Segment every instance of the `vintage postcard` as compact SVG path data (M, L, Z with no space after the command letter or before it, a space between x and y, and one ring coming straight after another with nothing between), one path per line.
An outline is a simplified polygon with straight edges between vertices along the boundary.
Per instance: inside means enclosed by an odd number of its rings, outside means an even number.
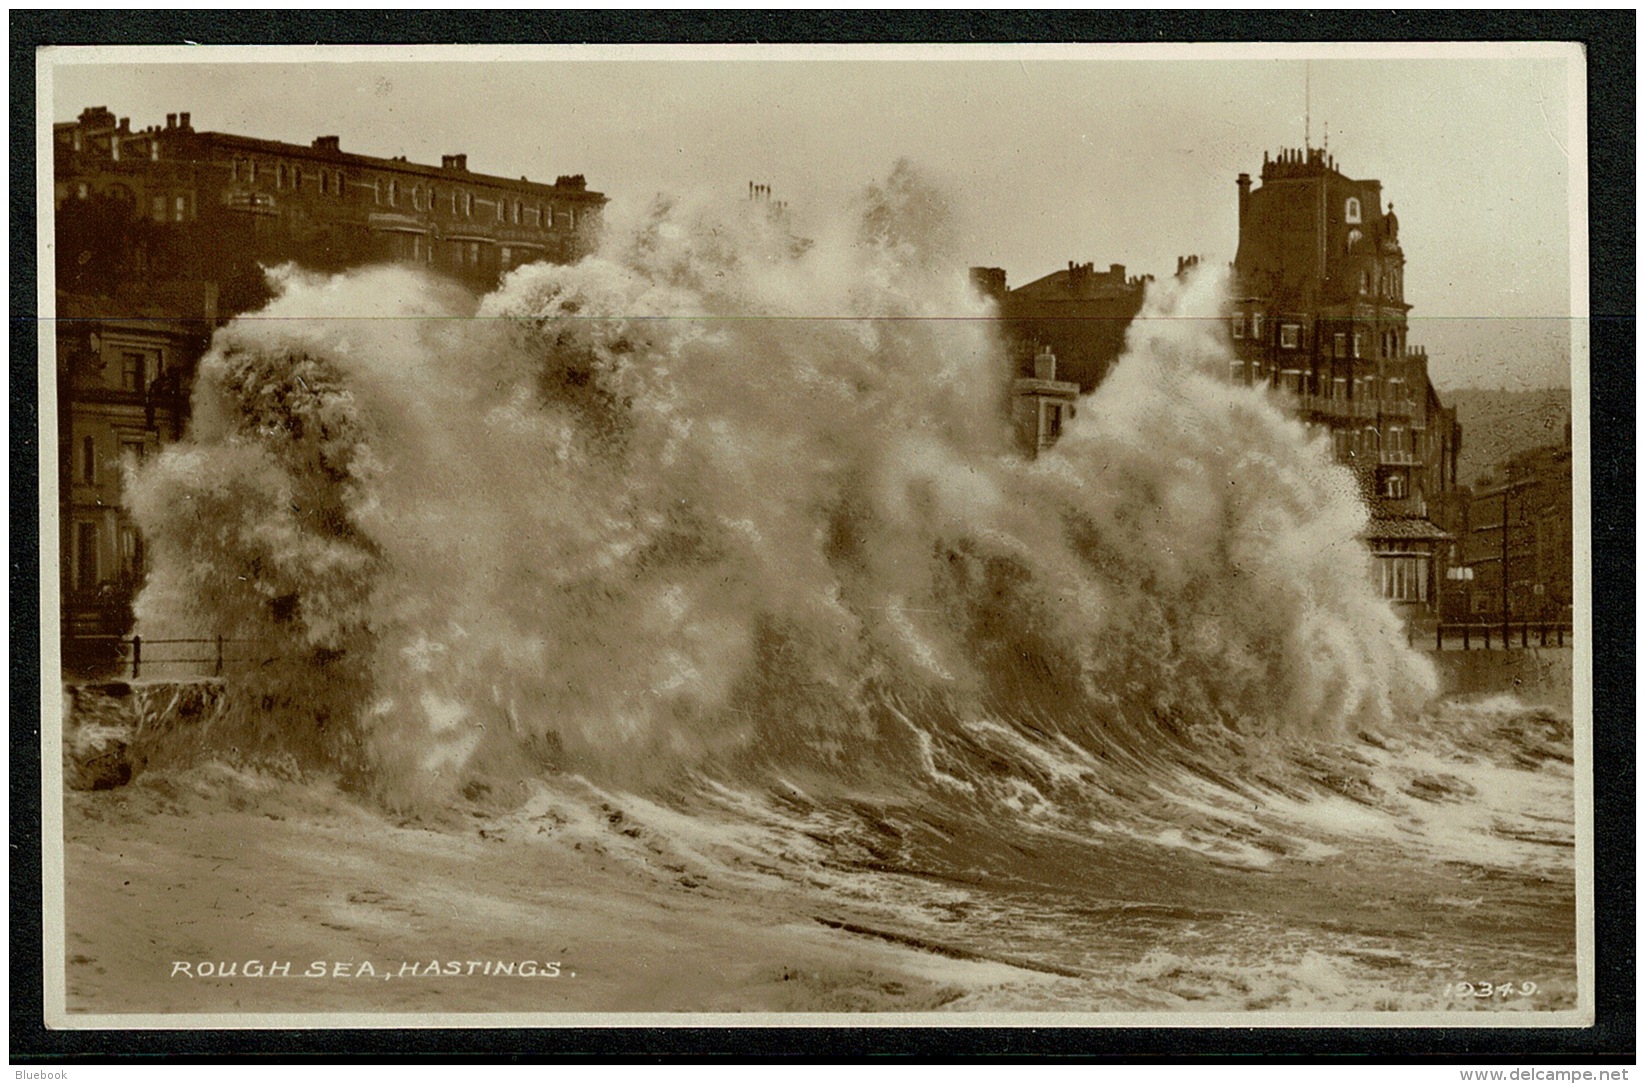
M1578 1026L1594 1020L1585 70L1576 44L1268 46L57 48L38 57L47 1022L56 1028L793 1024Z

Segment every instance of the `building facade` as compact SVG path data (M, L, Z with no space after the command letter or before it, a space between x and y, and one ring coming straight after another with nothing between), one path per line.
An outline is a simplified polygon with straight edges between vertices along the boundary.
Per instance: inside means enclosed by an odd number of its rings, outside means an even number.
M1089 393L1104 377L1123 351L1128 327L1140 310L1150 276L1127 276L1124 265L1113 264L1105 271L1098 271L1093 263L1068 262L1067 267L1011 290L1004 269L975 267L970 270L973 287L996 302L1004 340L1018 363L1019 376L1029 377L1042 350L1050 349L1067 381L1077 384L1082 393Z
M131 277L221 279L240 263L289 259L317 270L336 270L386 260L416 262L486 289L515 265L543 260L566 262L581 254L606 201L602 194L589 190L582 175L563 175L551 184L470 172L464 154L445 155L439 167L347 152L336 136L319 136L309 146L192 129L189 113L168 115L165 125L136 129L104 107L84 110L76 121L54 125L55 202L61 226L73 231L75 218L94 214L126 225L128 251L110 254Z
M72 667L97 637L118 637L130 629L130 606L143 577L143 545L121 498L125 466L152 454L184 433L195 366L221 322L262 305L269 296L263 267L284 262L327 273L386 261L412 263L481 291L511 269L529 262L573 260L588 248L606 200L578 175L560 176L552 185L470 172L464 154L447 155L438 166L346 152L335 136L320 136L308 146L193 129L188 113L167 115L166 124L137 129L100 106L53 128L57 293L57 362L61 599L65 662Z
M1462 435L1453 410L1445 407L1430 381L1425 350L1408 342L1403 255L1394 207L1383 208L1380 181L1350 179L1317 147L1265 157L1258 188L1247 173L1238 176L1239 236L1228 315L1233 380L1286 392L1309 425L1328 431L1337 459L1355 469L1373 516L1364 536L1377 560L1377 580L1386 596L1415 616L1437 614L1445 570L1454 560L1455 527L1460 515L1456 470Z
M1573 497L1570 431L1567 423L1564 442L1523 452L1492 468L1470 494L1462 524L1462 564L1470 573L1447 600L1447 620L1482 621L1491 624L1570 622L1573 602Z
M1014 436L1019 448L1032 459L1051 447L1061 438L1065 424L1075 416L1080 387L1077 383L1057 379L1057 357L1048 346L1042 346L1035 357L1033 375L1015 379L1012 388L1011 422Z

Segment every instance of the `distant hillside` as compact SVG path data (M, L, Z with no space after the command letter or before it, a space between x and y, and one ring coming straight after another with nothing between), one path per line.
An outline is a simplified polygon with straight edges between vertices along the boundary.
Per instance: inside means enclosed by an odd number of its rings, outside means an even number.
M1479 389L1441 390L1441 399L1446 405L1455 407L1463 430L1458 475L1462 484L1470 484L1487 468L1517 453L1562 441L1566 421L1570 417L1571 397L1569 389L1539 389L1514 391Z

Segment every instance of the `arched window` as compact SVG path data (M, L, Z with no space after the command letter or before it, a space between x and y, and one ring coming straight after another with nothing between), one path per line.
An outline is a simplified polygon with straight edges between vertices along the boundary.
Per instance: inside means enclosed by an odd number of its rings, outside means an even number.
M1359 229L1352 229L1347 233L1346 244L1347 251L1353 251L1361 240L1363 235Z
M398 192L397 185L397 180L391 179L388 186L388 204L391 206L397 206L397 196Z
M294 189L301 189L302 175L301 167L294 165L292 168L292 185Z
M1345 222L1352 224L1356 224L1361 222L1361 205L1358 197L1350 197L1346 200L1345 209Z

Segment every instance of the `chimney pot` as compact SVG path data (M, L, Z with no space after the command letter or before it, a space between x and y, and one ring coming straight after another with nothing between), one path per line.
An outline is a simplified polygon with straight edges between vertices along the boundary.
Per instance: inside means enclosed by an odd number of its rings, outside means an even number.
M190 128L190 112L182 112L179 116L179 127L186 130Z

